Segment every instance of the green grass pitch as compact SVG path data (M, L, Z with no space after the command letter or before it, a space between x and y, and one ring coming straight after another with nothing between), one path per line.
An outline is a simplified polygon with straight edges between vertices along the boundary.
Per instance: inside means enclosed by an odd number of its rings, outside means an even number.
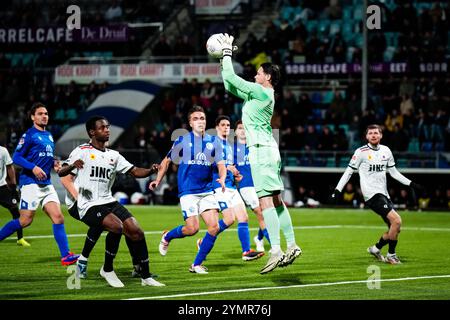
M395 266L378 262L366 252L367 247L377 241L385 228L381 218L369 210L290 209L298 244L303 248L303 255L287 268L278 268L266 275L260 275L259 270L266 263L267 255L257 261L243 262L235 225L219 236L213 249L204 263L211 272L207 275L192 274L187 271L196 254L196 240L205 234L205 225L201 224L202 229L196 236L172 241L167 256L159 256L158 247L162 230L182 224L182 216L178 207L168 207L128 206L145 232L149 251L151 272L159 275L158 280L165 283L166 287L142 287L139 279L131 277L131 261L125 242L121 242L120 249L115 261L115 271L126 287L118 289L111 288L99 274L104 256L104 235L100 239L90 257L88 267L88 279L81 280L79 289L68 289L76 285L71 270L60 265L58 250L52 235L51 221L39 210L32 225L23 231L32 248L17 247L15 236L0 242L0 299L53 299L57 300L100 299L146 299L191 300L279 300L306 299L310 300L429 299L450 300L450 214L443 212L401 212L403 226L396 252L403 263ZM80 253L82 248L87 227L69 216L64 208L71 250ZM254 214L250 213L251 239L257 233L257 223ZM10 218L10 214L1 207L0 224L6 223ZM286 244L282 236L283 249ZM381 281L372 281L376 277ZM266 242L266 253L269 247Z

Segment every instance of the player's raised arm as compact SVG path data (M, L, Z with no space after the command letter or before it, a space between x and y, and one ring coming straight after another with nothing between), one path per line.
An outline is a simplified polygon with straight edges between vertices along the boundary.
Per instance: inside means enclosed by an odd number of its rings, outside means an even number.
M259 84L247 81L240 77L235 74L231 58L232 54L232 43L234 39L232 36L225 34L222 39L223 48L222 67L222 76L226 89L232 93L248 101L251 98L260 100L264 100L268 98L267 94Z
M153 191L154 190L158 187L165 175L168 169L170 164L172 161L169 157L165 157L159 165L159 168L158 173L156 179L152 181L149 185L149 189Z

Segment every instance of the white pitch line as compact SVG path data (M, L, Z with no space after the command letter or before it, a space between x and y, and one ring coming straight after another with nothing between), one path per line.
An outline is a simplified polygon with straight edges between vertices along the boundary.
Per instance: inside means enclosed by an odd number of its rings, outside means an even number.
M346 228L355 229L386 229L386 226L377 226L355 225L321 225L317 226L294 226L294 229L298 230L319 229L342 229ZM421 227L402 227L402 230L421 231L435 231L450 232L450 228ZM34 236L30 235L26 235L25 238L28 239L44 239L53 238L53 235L38 235ZM87 235L85 234L68 234L67 236L71 238L84 237ZM162 231L146 231L143 233L152 235L155 234L161 235ZM16 241L15 234L4 240ZM237 231L237 228L226 229L225 232L233 231ZM258 228L249 228L249 230L254 231L258 230ZM202 229L198 232L205 232L207 231ZM107 235L104 232L102 235L103 236Z
M384 282L408 281L411 280L432 279L441 278L450 278L450 275L435 275L431 276L411 277L401 278L385 279L363 280L345 281L337 282L319 283L299 285L283 286L270 287L248 288L237 289L205 292L190 293L161 296L155 296L135 298L125 299L123 300L140 300L161 299L174 298L194 296L200 296L218 294L247 292L265 290L287 289L294 288L301 288L314 287L329 286L351 284L365 283Z

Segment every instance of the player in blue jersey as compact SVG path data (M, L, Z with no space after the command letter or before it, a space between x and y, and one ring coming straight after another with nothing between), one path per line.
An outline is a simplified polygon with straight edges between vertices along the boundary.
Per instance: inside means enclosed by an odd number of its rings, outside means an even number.
M67 237L64 225L64 217L61 211L58 196L50 180L50 174L53 167L56 171L59 165L54 159L54 142L51 133L45 130L49 120L47 108L41 103L35 103L30 110L29 114L34 125L23 134L16 148L13 158L13 162L23 168L19 178L19 184L21 189L20 210L20 218L12 220L5 225L0 231L0 240L4 239L13 233L22 228L28 227L32 222L36 211L39 205L42 205L43 210L53 222L53 230L54 236L61 254L61 265L70 265L76 263L79 256L70 251Z
M218 182L224 192L225 188L226 169L221 150L214 137L205 133L206 125L206 116L202 107L194 106L188 113L188 120L192 131L179 137L174 143L170 151L162 161L156 179L149 184L150 191L156 189L166 173L171 162L178 164L178 186L181 209L186 223L163 233L159 247L160 254L164 256L167 254L169 243L174 239L195 235L199 229L199 214L207 226L207 231L193 263L188 270L193 273L208 274L207 268L201 264L213 247L219 232L218 217L219 204L214 196L212 183L214 165L217 165L219 172Z
M246 205L251 207L257 218L259 226L258 234L254 238L257 251L264 251L264 236L270 244L269 235L267 231L256 191L254 185L251 172L251 169L248 157L249 150L246 144L246 139L244 126L241 120L236 121L235 129L236 141L234 145L234 163L242 178L241 180L237 182L237 187L240 194Z
M228 141L230 133L230 118L227 116L219 116L216 120L216 125L217 139L222 145L226 165L228 170L225 182L226 188L225 192L220 192L220 186L217 182L213 182L213 186L215 191L215 196L220 206L223 217L219 222L219 233L227 229L237 220L238 222L237 230L242 249L242 260L248 261L257 259L264 255L264 251L256 251L250 248L250 234L248 224L248 215L243 201L239 193L236 188L235 181L235 177L239 180L242 176L235 166L233 148L233 142ZM217 179L218 173L216 170L213 181Z

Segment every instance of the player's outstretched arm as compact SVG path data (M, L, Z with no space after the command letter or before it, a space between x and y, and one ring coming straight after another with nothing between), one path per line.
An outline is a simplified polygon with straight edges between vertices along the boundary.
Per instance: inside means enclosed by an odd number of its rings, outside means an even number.
M159 165L158 173L156 179L149 184L149 189L153 191L154 190L158 187L165 175L168 169L170 164L172 161L170 158L166 157L165 157Z
M149 168L147 168L133 167L129 172L133 177L138 178L144 178L149 176L154 173L158 172L160 165L156 164L151 164L153 165Z
M351 177L354 169L350 167L347 167L345 171L341 177L335 189L336 192L337 190L340 194Z

